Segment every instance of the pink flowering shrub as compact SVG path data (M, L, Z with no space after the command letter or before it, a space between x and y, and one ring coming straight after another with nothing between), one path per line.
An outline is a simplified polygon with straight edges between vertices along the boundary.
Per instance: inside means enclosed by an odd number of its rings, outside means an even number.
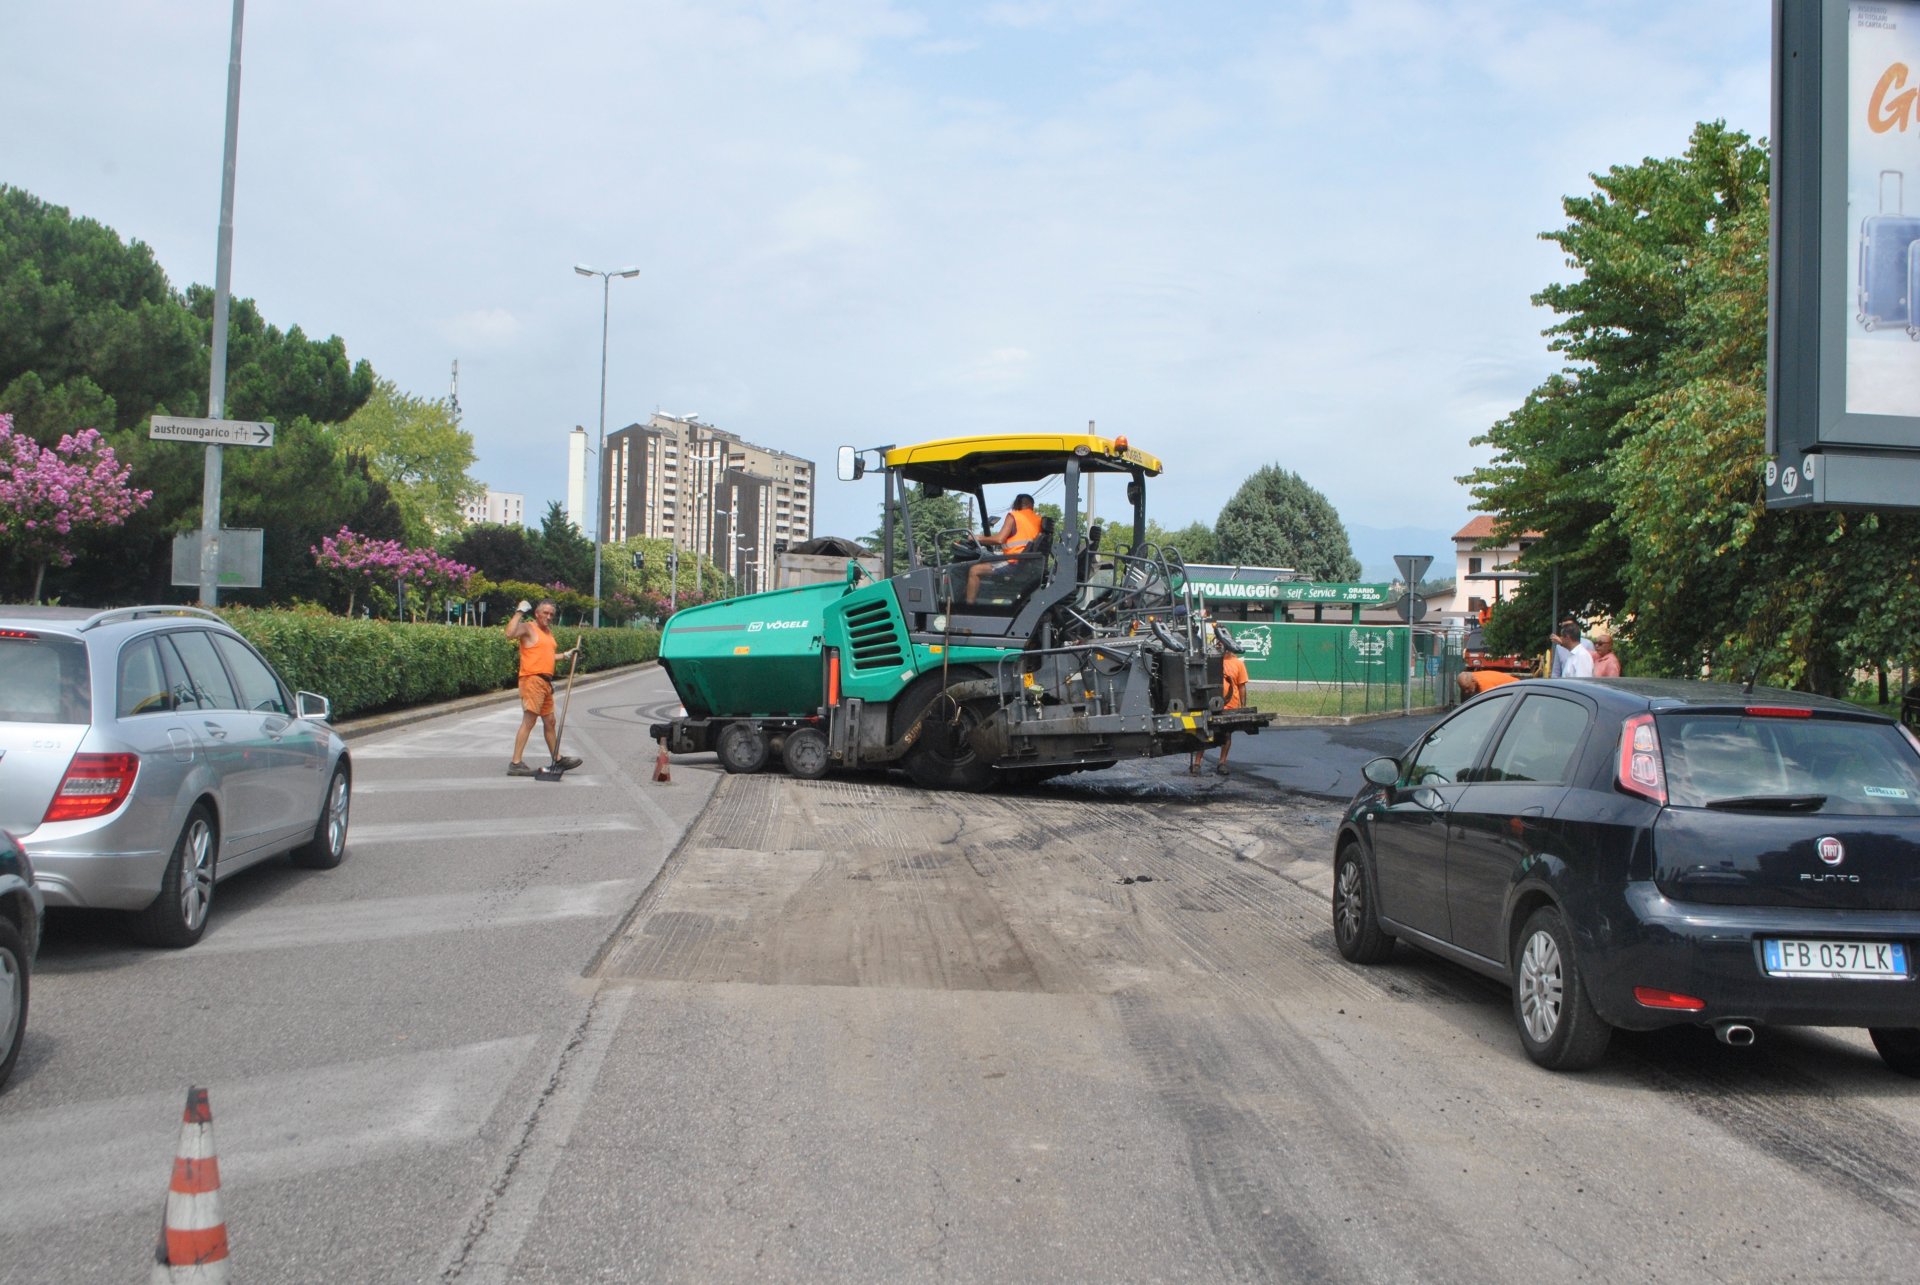
M38 602L47 564L71 565L75 554L75 537L88 531L116 527L151 500L153 492L129 487L130 467L121 464L96 429L63 436L53 448L42 447L29 436L14 431L12 415L0 414L0 548L35 565L33 600Z
M347 613L351 616L359 582L376 583L400 582L412 586L417 604L414 613L417 619L436 596L469 591L476 569L431 550L409 548L394 540L376 540L343 527L333 536L323 538L319 546L310 548L318 565L345 574L353 585Z

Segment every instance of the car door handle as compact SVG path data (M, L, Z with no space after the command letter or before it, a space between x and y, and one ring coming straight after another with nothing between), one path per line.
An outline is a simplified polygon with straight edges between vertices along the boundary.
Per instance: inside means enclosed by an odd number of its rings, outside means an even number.
M225 729L218 724L208 721L203 724L209 737L215 740L224 740L227 734Z
M1519 815L1526 817L1536 817L1543 816L1545 811L1544 806L1532 806L1522 810Z

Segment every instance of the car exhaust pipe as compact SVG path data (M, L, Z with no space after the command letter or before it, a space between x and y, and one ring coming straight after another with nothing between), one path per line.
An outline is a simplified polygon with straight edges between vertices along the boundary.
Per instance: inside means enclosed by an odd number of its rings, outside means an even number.
M1714 1024L1715 1035L1722 1044L1734 1047L1747 1047L1755 1044L1756 1036L1754 1028L1743 1021L1737 1020L1725 1020Z

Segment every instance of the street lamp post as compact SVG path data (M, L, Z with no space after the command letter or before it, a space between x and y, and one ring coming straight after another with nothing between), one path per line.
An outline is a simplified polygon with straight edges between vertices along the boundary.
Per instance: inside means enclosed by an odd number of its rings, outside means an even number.
M632 278L640 274L637 267L603 271L576 264L574 269L577 274L589 277L599 277L603 282L603 332L598 439L597 470L600 476L596 486L597 510L595 521L593 577L593 627L600 628L600 603L602 579L602 549L607 521L606 475L608 470L605 452L605 420L608 349L608 324L610 304L610 282L613 277Z

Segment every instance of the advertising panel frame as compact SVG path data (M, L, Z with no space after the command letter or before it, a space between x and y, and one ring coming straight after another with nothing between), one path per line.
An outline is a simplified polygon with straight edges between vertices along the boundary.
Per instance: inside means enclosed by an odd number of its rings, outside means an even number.
M1868 317L1865 243L1872 219L1848 207L1854 163L1870 156L1866 104L1850 104L1856 47L1861 50L1862 72L1875 78L1874 101L1886 105L1881 73L1865 63L1869 43L1884 39L1876 28L1910 23L1915 54L1897 87L1920 91L1920 0L1774 0L1774 30L1768 362L1766 500L1768 508L1920 508L1920 343L1908 339L1920 325L1920 300L1891 327ZM1914 96L1910 118L1897 128L1912 141L1915 213L1920 215L1920 92ZM1903 204L1908 171L1903 160L1899 185ZM1897 367L1891 382L1880 372Z

